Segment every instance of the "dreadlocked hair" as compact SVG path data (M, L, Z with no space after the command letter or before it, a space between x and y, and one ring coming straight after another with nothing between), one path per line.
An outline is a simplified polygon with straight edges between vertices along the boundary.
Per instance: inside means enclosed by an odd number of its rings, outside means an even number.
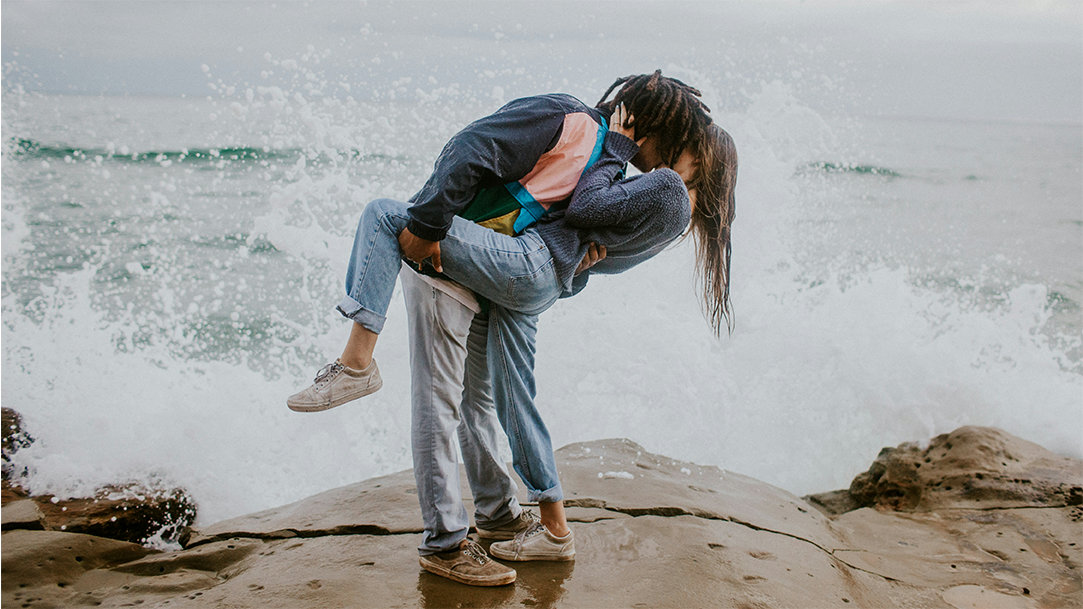
M724 324L731 333L733 328L733 316L730 300L731 227L735 214L735 189L737 173L737 151L732 137L716 124L709 127L706 135L693 150L699 164L696 174L688 185L689 190L694 190L696 195L692 212L691 232L694 236L697 266L697 276L700 281L705 317L717 336Z
M624 126L633 127L636 141L649 136L656 136L657 147L662 160L668 165L674 164L684 149L694 145L705 137L707 128L712 122L709 108L702 102L700 91L676 79L662 76L659 69L651 74L633 75L618 79L611 85L595 107L610 113L622 102L632 118L632 124ZM605 101L617 87L621 87L612 100Z

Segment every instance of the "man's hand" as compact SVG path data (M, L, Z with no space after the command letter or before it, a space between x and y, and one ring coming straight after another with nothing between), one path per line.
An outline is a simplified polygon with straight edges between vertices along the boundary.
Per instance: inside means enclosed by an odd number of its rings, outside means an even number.
M401 251L406 258L418 265L419 271L425 259L431 259L431 264L437 272L442 272L440 241L432 241L418 237L405 228L399 233L398 240Z
M598 262L606 257L606 247L598 245L592 242L589 246L586 254L577 267L574 274L577 275L590 268Z

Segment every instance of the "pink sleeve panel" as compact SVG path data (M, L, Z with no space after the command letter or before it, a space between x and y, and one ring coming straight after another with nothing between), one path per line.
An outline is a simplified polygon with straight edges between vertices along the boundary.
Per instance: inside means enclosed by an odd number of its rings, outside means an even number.
M561 137L553 148L541 156L531 172L518 182L539 203L547 208L549 203L565 199L571 195L595 148L599 124L586 112L575 112L565 116Z

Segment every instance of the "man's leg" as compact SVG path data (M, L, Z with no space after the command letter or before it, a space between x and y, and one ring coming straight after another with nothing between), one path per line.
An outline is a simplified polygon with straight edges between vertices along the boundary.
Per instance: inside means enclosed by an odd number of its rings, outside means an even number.
M424 554L447 551L456 547L467 536L469 521L462 500L459 482L458 456L454 443L454 432L459 423L457 407L462 395L463 368L466 357L466 340L473 312L422 280L414 271L404 267L400 275L407 312L411 368L412 452L419 499L425 530L419 551Z
M479 536L488 539L509 539L523 527L530 514L520 517L523 512L516 497L517 487L500 455L501 429L494 403L487 361L488 312L484 310L473 317L467 343L463 399L460 409L462 421L458 429L459 439L468 480L474 497L476 523Z
M429 572L470 585L492 586L512 583L516 577L515 571L490 559L481 547L466 538L469 521L460 493L457 455L453 442L454 430L460 421L456 406L461 397L467 335L474 312L447 294L428 284L409 268L403 267L401 277L407 308L411 357L412 446L418 495L424 526L419 562Z

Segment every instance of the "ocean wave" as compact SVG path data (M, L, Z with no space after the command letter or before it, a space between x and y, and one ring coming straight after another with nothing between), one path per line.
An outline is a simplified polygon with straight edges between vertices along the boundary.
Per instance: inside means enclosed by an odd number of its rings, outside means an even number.
M122 163L158 165L175 162L198 163L216 163L220 161L240 162L295 161L302 158L313 160L312 150L299 147L276 148L245 146L186 148L175 150L158 150L132 151L123 146L81 147L63 143L51 144L28 138L13 137L8 140L7 149L12 156L33 159L56 159L68 161L97 160ZM406 160L401 157L378 153L366 153L355 148L332 153L342 159L375 163ZM333 156L324 152L319 157Z
M881 176L891 178L898 178L905 177L901 173L889 168L872 165L822 161L818 162L811 162L798 169L797 174L807 174L819 172L826 173L844 173L849 174Z
M46 144L33 139L21 138L11 138L9 142L11 151L17 156L48 159L97 159L138 163L145 162L160 163L164 161L214 161L223 160L240 161L296 158L305 153L299 148L278 150L265 148L249 147L195 148L190 149L132 152L124 148L104 147L79 147L62 144Z

